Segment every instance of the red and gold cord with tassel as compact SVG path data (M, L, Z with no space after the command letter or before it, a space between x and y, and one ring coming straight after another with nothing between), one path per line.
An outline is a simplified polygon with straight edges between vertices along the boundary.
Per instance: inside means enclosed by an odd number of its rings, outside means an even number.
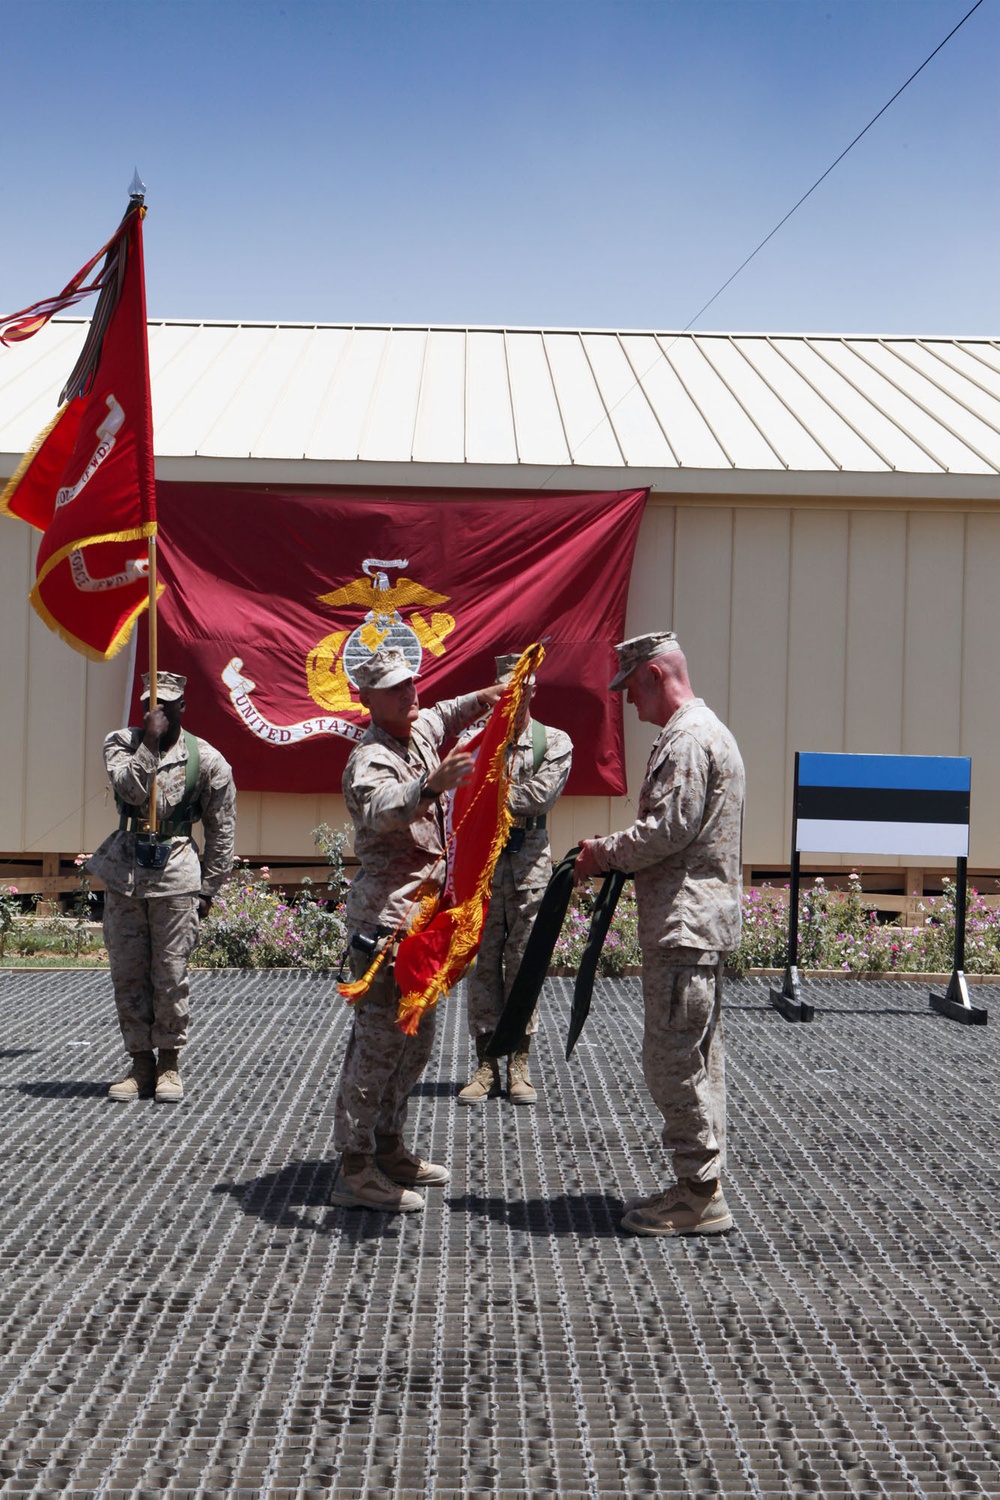
M439 889L432 881L421 883L415 895L414 900L395 933L390 934L364 974L358 980L338 982L338 992L350 1004L365 995L389 956L397 952L397 941L402 933L406 936L420 932L432 921L439 909Z

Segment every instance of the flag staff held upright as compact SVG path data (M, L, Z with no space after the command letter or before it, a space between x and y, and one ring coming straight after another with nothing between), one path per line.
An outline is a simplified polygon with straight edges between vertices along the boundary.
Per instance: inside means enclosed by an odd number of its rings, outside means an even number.
M157 685L158 655L157 618L157 547L155 533L147 539L147 553L149 578L148 633L149 712L154 714L158 706ZM158 820L156 812L157 778L154 770L151 782L147 822L148 831L155 836L158 831Z
M152 423L145 299L145 284L141 224L145 214L145 187L136 168L129 189L131 209L138 209L136 245L142 301L141 349L136 351L145 375L139 388L145 405L143 428L149 435L149 442L141 447L138 457L138 475L144 512L155 517L155 475L152 438ZM155 713L158 706L157 678L158 666L157 593L157 536L155 528L147 537L148 599L148 642L149 712ZM147 824L148 831L155 837L158 832L158 819L156 811L157 778L155 770L151 780Z

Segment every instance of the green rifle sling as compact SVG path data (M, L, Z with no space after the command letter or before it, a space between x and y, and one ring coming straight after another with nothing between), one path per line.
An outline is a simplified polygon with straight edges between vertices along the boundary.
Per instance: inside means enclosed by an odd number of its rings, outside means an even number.
M547 747L547 728L536 720L532 720L533 775L537 773L543 762Z

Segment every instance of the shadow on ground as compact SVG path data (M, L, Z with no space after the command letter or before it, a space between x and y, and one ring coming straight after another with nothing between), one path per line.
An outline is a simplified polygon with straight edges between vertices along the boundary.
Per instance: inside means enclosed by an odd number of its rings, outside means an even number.
M17 1087L20 1092L32 1097L51 1099L89 1097L93 1098L106 1097L109 1084L105 1082L97 1082L90 1080L41 1080L17 1083Z

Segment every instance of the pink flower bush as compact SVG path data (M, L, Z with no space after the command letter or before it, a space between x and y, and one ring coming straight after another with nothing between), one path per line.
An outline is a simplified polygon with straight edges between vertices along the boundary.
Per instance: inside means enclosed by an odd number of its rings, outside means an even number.
M926 897L920 905L920 924L912 928L879 921L874 898L863 893L860 878L852 871L844 891L830 890L822 878L817 878L812 889L800 891L799 926L799 967L803 970L817 969L840 970L845 973L948 972L953 966L956 900L955 882L945 878L941 897ZM728 963L738 973L753 968L784 968L788 957L788 886L778 889L765 885L744 891L742 941ZM1000 973L1000 909L990 906L976 890L969 891L966 920L965 971L969 973ZM640 966L633 887L626 885L601 955L598 973L612 976ZM553 966L573 972L579 967L588 934L594 896L586 891L575 894L553 955Z

